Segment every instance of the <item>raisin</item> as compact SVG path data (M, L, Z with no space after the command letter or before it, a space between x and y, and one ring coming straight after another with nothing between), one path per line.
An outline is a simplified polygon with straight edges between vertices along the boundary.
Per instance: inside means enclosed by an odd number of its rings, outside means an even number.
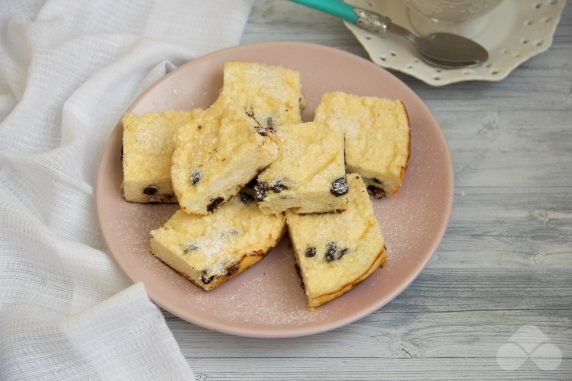
M188 254L189 252L197 250L199 247L197 245L193 244L187 244L189 245L185 245L183 249L184 254Z
M207 284L211 283L215 277L215 275L212 275L207 277L207 272L205 271L204 270L201 274L200 279L202 283Z
M233 274L238 271L239 267L238 263L234 262L232 262L230 266L226 267L225 271L225 275L228 276L232 275Z
M349 249L345 248L338 250L336 242L329 242L326 247L325 258L326 262L331 262L335 260L340 260L344 255L348 253Z
M254 201L254 197L250 194L245 191L241 191L239 194L240 198L240 201L245 204L248 204Z
M289 189L287 185L284 184L283 180L278 180L274 182L273 182L268 189L275 193L280 193L281 191Z
M254 190L254 188L258 182L256 178L254 178L246 184L245 188L251 189ZM260 173L259 171L258 173ZM257 170L258 172L258 169Z
M201 177L201 172L198 170L194 170L191 175L190 178L191 185L195 185L200 181Z
M347 181L345 177L341 177L333 181L331 186L330 191L334 196L338 197L347 194L349 189Z
M146 187L145 187L143 191L144 194L147 195L151 196L156 194L157 193L159 189L158 186L154 185L150 185Z
M254 187L254 189L255 197L257 201L263 201L266 197L266 193L268 189L268 183L266 182L257 182Z
M265 136L269 135L268 134L266 129L262 127L256 126L255 128L258 134L265 137Z
M224 200L224 198L222 197L218 197L216 198L211 200L207 207L207 211L210 212L212 212L217 209Z
M247 204L254 201L255 199L255 193L254 188L257 183L256 178L255 178L245 185L243 189L239 192L240 199L243 203Z
M316 254L316 248L314 247L308 247L305 252L305 256L308 257L314 257Z
M386 194L384 190L378 187L371 185L370 184L367 188L368 193L377 199L380 199L386 196Z
M330 262L336 259L335 256L336 256L337 244L334 242L329 242L326 247L325 258L327 262Z

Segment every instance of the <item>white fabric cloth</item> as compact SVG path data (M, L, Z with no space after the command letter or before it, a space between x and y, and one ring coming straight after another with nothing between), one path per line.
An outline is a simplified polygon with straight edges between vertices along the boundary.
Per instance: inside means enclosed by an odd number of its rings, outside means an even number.
M150 302L142 284L132 285L115 264L102 241L95 212L94 189L97 167L102 149L115 123L137 94L172 68L201 54L238 43L252 3L248 0L1 0L0 8L0 380L164 380L193 379L193 374L157 307Z

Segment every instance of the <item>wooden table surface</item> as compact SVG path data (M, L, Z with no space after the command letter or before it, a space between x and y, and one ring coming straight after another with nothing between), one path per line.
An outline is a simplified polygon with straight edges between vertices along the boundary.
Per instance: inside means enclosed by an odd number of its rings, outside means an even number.
M572 9L568 6L557 29L552 48L526 62L501 82L469 82L434 88L405 75L396 74L423 99L435 115L449 143L455 170L455 198L451 221L445 236L430 263L413 284L388 305L354 324L323 334L293 339L269 340L235 337L205 330L165 313L168 323L199 380L292 380L337 379L359 380L404 379L410 380L451 379L499 380L504 379L572 379ZM366 57L366 53L338 19L281 0L256 1L242 40L244 44L272 40L296 40L328 45ZM515 370L503 370L511 366L515 368L526 358L522 348L533 355ZM499 350L514 358L496 361ZM513 339L521 348L508 341L519 328L522 335Z

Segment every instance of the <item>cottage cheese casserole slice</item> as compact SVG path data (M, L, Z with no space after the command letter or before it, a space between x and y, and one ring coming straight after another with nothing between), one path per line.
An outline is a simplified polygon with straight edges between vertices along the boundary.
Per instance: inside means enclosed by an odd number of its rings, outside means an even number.
M274 131L261 127L230 99L221 96L213 105L188 124L178 129L175 135L175 147L172 158L171 176L174 190L180 206L185 212L204 215L214 211L225 202L231 199L244 186L272 162L278 155L277 146L273 140Z
M383 237L364 183L358 174L347 175L349 187L349 204L346 211L337 213L301 215L288 211L286 217L289 232L310 308L317 307L342 295L364 280L384 263L387 256Z
M339 92L330 92L323 95L315 114L315 122L326 123L336 120L341 124L345 134L346 170L353 173L360 173L367 185L368 191L376 198L381 198L398 192L405 176L410 152L410 132L408 116L405 106L402 101L371 97L358 96Z
M261 210L265 213L280 213L288 209L300 214L333 212L345 210L348 202L347 197L348 188L345 176L344 157L344 140L343 133L337 122L320 125L311 122L283 126L276 132L279 151L278 158L264 171L258 177L255 187L256 195Z
M177 202L173 189L170 175L171 159L174 147L173 136L179 127L190 122L203 111L198 109L191 112L185 111L166 111L159 113L147 113L141 116L131 113L125 114L122 121L123 127L123 194L126 201L142 203L159 202L173 203Z
M215 213L203 216L188 214L181 210L177 211L162 227L151 232L151 253L177 272L184 276L197 286L205 290L211 290L260 261L278 242L285 232L284 215L263 215L250 195L242 193L223 206Z
M299 72L274 65L250 62L237 62L232 61L224 63L224 80L222 92L222 96L231 99L262 127L267 128L273 128L277 126L301 122L301 111L304 106L304 99L302 94L300 76Z

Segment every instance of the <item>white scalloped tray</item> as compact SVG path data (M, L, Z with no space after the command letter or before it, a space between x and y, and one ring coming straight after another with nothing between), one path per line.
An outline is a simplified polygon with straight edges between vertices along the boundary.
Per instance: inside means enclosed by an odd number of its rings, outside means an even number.
M433 86L441 86L453 83L472 80L489 81L498 81L504 79L519 65L534 56L548 49L552 43L553 35L567 0L505 0L487 15L488 23L484 30L472 37L489 51L489 60L484 64L476 68L442 69L428 65L421 60L412 45L402 38L391 34L384 36L375 35L347 22L346 27L353 33L369 54L373 62L385 68L403 72L419 79ZM396 23L413 31L405 4L398 0L351 0L353 5L374 11L390 17Z

